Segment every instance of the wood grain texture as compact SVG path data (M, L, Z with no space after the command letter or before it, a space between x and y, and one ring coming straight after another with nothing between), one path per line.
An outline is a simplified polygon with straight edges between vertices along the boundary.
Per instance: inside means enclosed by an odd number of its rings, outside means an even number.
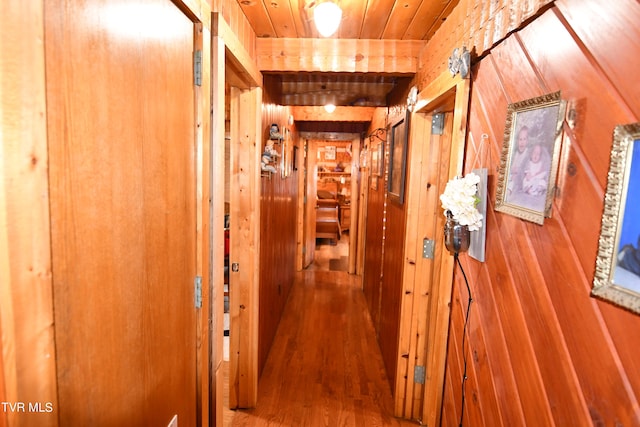
M370 122L374 111L376 107L357 107L337 106L334 112L329 113L321 106L291 106L292 113L296 121L317 122L332 122L336 121L343 122Z
M405 376L405 373L397 372L398 345L401 305L403 290L402 286L403 280L404 258L404 240L406 220L406 205L390 201L387 195L385 202L384 250L382 256L382 274L380 300L381 304L379 322L379 342L388 377L392 385L397 383L397 376ZM385 155L385 179L378 184L387 188L389 155L388 151ZM403 117L402 110L394 116L389 117L391 126ZM390 135L387 133L387 141L390 141Z
M338 4L343 12L339 28L331 37L345 39L378 39L415 40L428 39L443 22L459 0L448 0L438 1L422 0L411 2L399 2L392 0L379 0L372 2L363 2L359 0L341 0ZM317 2L306 0L265 1L238 1L236 7L240 6L258 37L266 39L287 37L298 38L321 38L313 22L314 10ZM214 1L228 7L230 0Z
M375 176L372 171L370 181L376 180L375 185L369 184L369 190L367 207L365 252L364 256L363 289L368 309L376 332L379 333L381 281L383 244L385 189L385 172L381 177ZM375 129L386 129L386 109L378 108L375 112L368 134L372 133ZM378 144L383 144L383 153L387 152L387 136L386 131L379 137L372 137L369 141L369 151L376 149ZM378 160L385 163L384 157Z
M211 129L211 140L219 142L211 144L211 168L210 173L212 194L225 194L224 197L215 197L209 205L211 220L211 271L211 328L212 332L211 355L211 373L210 382L211 392L210 405L211 409L210 418L218 426L222 421L222 410L223 406L221 388L223 353L223 344L222 339L224 328L224 276L223 272L224 266L224 232L223 228L225 212L225 205L228 201L225 187L227 181L225 177L226 166L225 122L226 102L225 77L224 73L211 73L211 108L212 112ZM225 51L224 40L214 35L211 41L211 69L217 69L225 65Z
M477 57L480 57L508 34L519 27L528 19L534 16L541 9L550 3L550 0L527 0L480 2L476 0L460 0L446 20L429 41L426 47L421 51L419 60L420 76L419 80L421 88L439 76L442 71L447 69L448 59L454 48L464 46Z
M262 242L260 253L260 281L259 348L258 352L259 372L263 370L282 315L283 310L292 285L295 271L296 243L296 226L298 191L298 174L300 170L291 172L288 178L283 178L279 172L268 177L261 178L260 187L260 208L262 213L260 223L260 238ZM297 144L297 131L288 124L288 119L291 113L290 108L271 104L263 105L261 119L263 126L262 145L268 138L268 130L271 123L277 123L281 131L287 126L292 133L292 143ZM281 147L276 145L276 149L281 151Z
M260 163L262 134L260 109L262 100L260 88L242 90L235 87L230 87L230 139L231 150L230 173L231 187L230 204L230 248L229 261L231 268L229 279L230 353L229 361L230 373L230 394L229 408L253 407L256 403L259 364L258 359L259 334L260 280L261 223L262 213L260 206Z
M27 3L14 0L4 3L0 23L0 103L0 239L0 383L0 402L51 402L54 408L58 407L56 377L53 318L49 204L45 82L44 7L43 3ZM58 426L58 418L50 413L23 413L0 410L0 426L33 425Z
M50 2L46 4L47 108L51 203L51 228L59 407L56 412L61 424L168 423L176 413L185 423L194 424L198 415L196 391L196 318L192 285L196 272L196 126L192 63L194 44L194 23L171 2L153 0L136 7L99 1L63 8L63 2ZM156 24L138 29L134 37L119 25L120 13L127 11L139 18L145 13L155 13ZM84 66L84 52L97 45L91 66ZM174 27L171 39L158 36L166 31L157 22Z
M252 27L247 17L236 0L206 0L212 3L211 8L214 15L220 14L233 36L238 41L237 46L241 46L246 52L249 57L255 58L255 46L256 34L261 29ZM269 22L261 20L258 22Z
M640 425L640 368L634 353L640 330L640 317L590 296L613 130L616 124L638 121L639 102L630 98L629 78L620 72L637 66L639 48L633 26L619 34L600 38L595 34L614 34L618 26L640 13L640 4L624 1L606 11L597 3L564 0L491 49L474 67L465 172L478 167L489 168L489 209L487 213L487 255L484 264L465 256L461 260L470 282L473 299L466 349L461 347L467 293L460 271L456 271L442 419L446 425L459 422L463 355L466 351L469 362L464 425ZM503 140L505 113L508 103L540 95L559 89L578 115L574 128L565 123L561 159L552 214L541 227L492 210L497 170ZM628 50L614 55L611 46L618 42Z
M419 55L424 43L419 41L385 40L327 39L261 38L256 41L256 59L258 68L264 72L286 71L311 72L315 71L328 72L355 72L405 74L416 74Z
M231 422L231 426L374 426L411 426L417 424L393 417L393 403L374 329L369 317L359 278L344 272L304 271L295 274L294 283L282 316L278 331L262 374L259 395L259 404L256 409L236 411Z

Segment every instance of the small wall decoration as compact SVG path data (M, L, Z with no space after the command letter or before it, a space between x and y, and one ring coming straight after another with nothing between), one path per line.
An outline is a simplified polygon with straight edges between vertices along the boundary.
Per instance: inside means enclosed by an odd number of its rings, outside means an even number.
M390 155L389 164L388 191L389 199L398 203L403 204L404 200L406 173L406 169L408 141L408 121L409 113L407 110L407 114L400 120L391 126L390 137Z
M613 142L605 199L592 293L593 295L621 306L640 315L640 223L638 219L640 215L640 123L617 126L614 131Z
M469 76L470 66L470 53L464 45L462 48L454 48L452 54L448 60L448 68L453 78L458 72L464 80L466 78Z
M560 147L562 124L565 114L566 104L561 98L560 91L515 103L508 105L506 124L497 185L495 210L513 215L538 224L543 224L545 217L550 217L555 185Z
M336 146L326 146L325 149L325 160L335 160L336 158Z

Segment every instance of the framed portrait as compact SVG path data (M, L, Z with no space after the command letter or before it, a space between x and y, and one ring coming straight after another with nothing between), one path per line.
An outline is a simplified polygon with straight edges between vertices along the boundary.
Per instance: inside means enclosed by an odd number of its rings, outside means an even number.
M562 129L565 114L566 102L562 100L560 92L548 94L508 105L506 123L497 184L495 210L509 214L542 225L545 217L550 217L555 188Z
M614 131L613 142L599 241L598 251L592 291L592 295L614 303L640 315L640 223L638 219L640 215L640 123L633 124L617 126Z
M406 169L408 145L408 112L403 118L391 126L390 132L389 161L388 184L387 188L388 194L390 200L398 203L403 204L404 200L406 173Z

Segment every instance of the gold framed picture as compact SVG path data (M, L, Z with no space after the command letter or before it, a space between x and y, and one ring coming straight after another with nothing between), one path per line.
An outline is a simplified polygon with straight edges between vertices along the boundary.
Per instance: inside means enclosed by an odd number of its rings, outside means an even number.
M638 219L640 215L640 123L616 126L613 136L613 145L610 162L599 241L599 245L592 291L592 295L614 303L640 315L640 223Z
M496 195L495 211L506 213L542 225L545 217L550 217L555 187L561 138L562 126L565 114L566 104L561 98L560 91L508 105L503 146L501 156Z

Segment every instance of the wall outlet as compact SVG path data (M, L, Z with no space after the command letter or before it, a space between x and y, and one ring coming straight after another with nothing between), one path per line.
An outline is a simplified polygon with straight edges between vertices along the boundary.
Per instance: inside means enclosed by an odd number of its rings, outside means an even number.
M178 427L178 416L176 413L168 425L168 427Z

